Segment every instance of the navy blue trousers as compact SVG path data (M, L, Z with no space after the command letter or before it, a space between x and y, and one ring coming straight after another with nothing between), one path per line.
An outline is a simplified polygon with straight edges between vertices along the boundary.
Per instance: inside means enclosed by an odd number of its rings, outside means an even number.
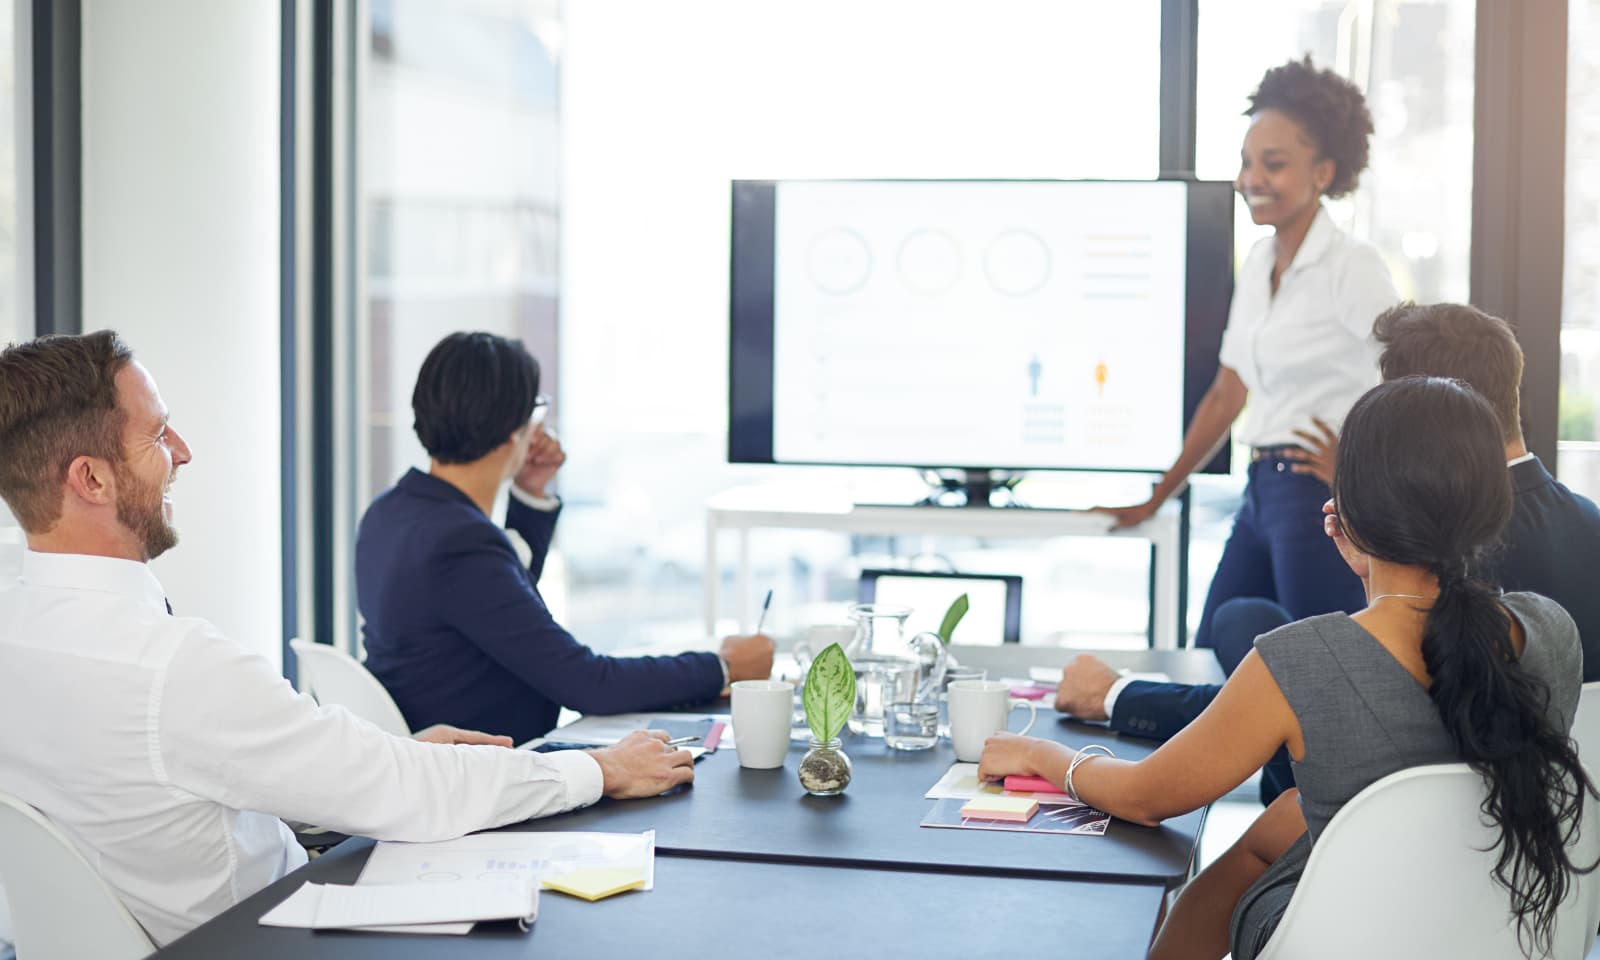
M1213 624L1218 607L1233 598L1254 597L1275 601L1295 620L1339 610L1353 613L1366 606L1362 586L1323 531L1322 505L1332 496L1327 486L1312 476L1290 472L1288 460L1264 459L1251 463L1243 501L1210 586L1195 639L1196 647L1216 647Z

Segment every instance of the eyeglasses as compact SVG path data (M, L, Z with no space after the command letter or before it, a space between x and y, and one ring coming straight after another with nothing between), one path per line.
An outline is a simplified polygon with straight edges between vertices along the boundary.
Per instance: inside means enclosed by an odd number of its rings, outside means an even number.
M541 394L536 396L530 421L531 423L536 424L542 423L546 418L550 409L551 401L549 397Z

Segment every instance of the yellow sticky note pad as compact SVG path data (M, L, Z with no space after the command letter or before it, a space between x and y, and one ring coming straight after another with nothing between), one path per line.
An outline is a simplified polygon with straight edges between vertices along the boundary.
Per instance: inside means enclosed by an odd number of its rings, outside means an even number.
M1038 802L1030 797L1012 796L984 796L968 801L961 809L962 818L1018 822L1027 822L1037 810L1039 806Z
M642 888L645 884L645 878L642 871L635 869L609 868L584 868L558 876L547 878L542 881L542 887L575 896L591 902L623 892Z

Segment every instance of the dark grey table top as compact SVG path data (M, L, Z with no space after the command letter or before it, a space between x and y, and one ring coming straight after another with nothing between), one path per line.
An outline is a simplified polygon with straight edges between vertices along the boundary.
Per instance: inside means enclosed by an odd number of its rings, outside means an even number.
M843 748L853 761L854 777L843 795L825 798L808 796L798 782L797 765L807 745L793 742L784 767L772 770L741 769L734 749L723 749L697 764L695 785L645 801L601 801L594 806L560 816L520 824L509 829L638 832L654 828L658 850L691 856L868 867L884 865L965 872L1177 885L1187 879L1205 814L1203 809L1150 828L1114 820L1103 837L933 828L919 826L934 802L923 796L956 759L947 741L927 751L905 753L887 749L881 739L859 739L846 735ZM1046 706L1031 733L1077 746L1092 742L1108 743L1121 758L1138 759L1156 748L1150 741L1117 737L1105 729L1067 720ZM1023 714L1013 713L1013 730L1022 723Z
M158 952L161 958L293 958L297 960L391 958L638 957L654 960L703 960L707 957L966 957L995 955L1009 942L1032 942L1045 954L1132 960L1145 957L1163 893L1157 885L1095 883L669 857L656 859L656 890L626 894L591 904L546 891L541 897L539 919L527 934L508 924L482 925L468 936L403 936L376 933L320 932L259 926L257 919L305 881L352 882L372 847L369 840L350 840Z

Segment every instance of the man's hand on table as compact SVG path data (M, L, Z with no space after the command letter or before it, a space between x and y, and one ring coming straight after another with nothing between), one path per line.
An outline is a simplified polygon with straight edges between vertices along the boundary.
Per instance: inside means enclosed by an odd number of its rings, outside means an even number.
M770 677L774 660L775 646L771 638L762 633L745 636L731 636L723 641L719 654L728 669L728 683L751 679L766 679Z
M674 748L668 745L669 736L664 730L634 731L615 745L589 751L602 770L604 795L616 799L632 799L656 796L679 785L692 782L694 775L692 754L688 750Z
M447 724L436 724L414 734L414 739L424 742L448 745L464 744L471 745L490 745L510 748L514 744L510 737L492 735L477 731L461 729Z
M1086 720L1106 720L1105 697L1119 677L1117 671L1098 658L1088 654L1080 654L1064 667L1056 696L1055 706L1058 711Z

